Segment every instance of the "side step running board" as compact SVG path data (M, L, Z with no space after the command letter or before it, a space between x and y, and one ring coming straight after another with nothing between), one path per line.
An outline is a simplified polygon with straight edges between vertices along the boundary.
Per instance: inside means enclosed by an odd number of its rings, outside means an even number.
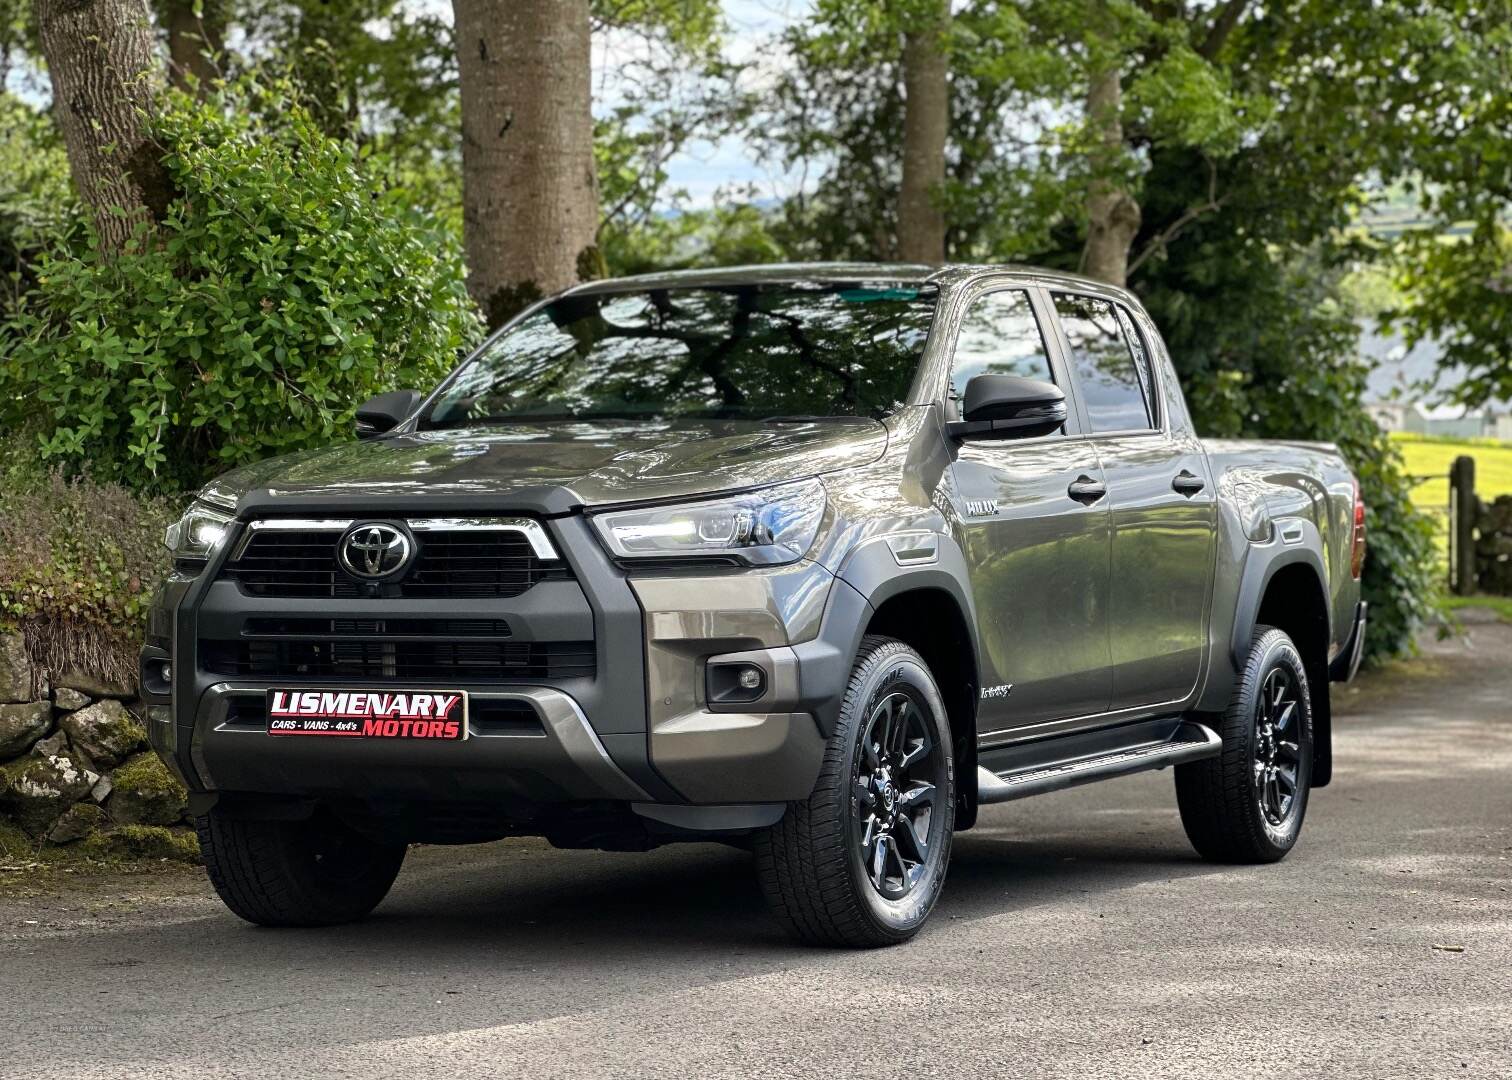
M1169 740L1135 745L1100 755L1035 766L1021 771L998 774L980 766L977 771L979 804L1004 802L1100 780L1155 769L1218 755L1222 748L1222 741L1214 731L1200 723L1184 722Z

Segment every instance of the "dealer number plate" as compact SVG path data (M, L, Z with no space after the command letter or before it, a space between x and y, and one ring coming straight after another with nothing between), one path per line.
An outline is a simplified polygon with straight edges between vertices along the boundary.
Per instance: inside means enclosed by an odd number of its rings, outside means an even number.
M468 694L464 691L440 690L344 690L274 689L267 691L268 734L276 736L319 736L431 741L455 741L467 738Z

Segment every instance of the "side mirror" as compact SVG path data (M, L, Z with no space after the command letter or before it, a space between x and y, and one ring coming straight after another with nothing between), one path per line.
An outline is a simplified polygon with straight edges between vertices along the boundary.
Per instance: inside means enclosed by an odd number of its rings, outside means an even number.
M370 438L391 430L414 412L421 400L421 395L415 390L397 390L375 396L359 406L356 412L356 431L359 438Z
M962 405L962 420L947 423L947 431L953 438L1026 438L1051 434L1064 425L1068 415L1064 392L1052 383L1015 376L984 374L973 377L967 384Z

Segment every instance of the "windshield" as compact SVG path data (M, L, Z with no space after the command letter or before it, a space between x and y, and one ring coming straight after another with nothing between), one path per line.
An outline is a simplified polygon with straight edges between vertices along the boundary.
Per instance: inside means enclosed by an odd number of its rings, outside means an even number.
M915 373L935 309L936 288L889 282L710 286L568 296L552 302L493 339L457 371L422 421L427 428L549 419L680 418L773 420L838 416L882 417L902 405Z

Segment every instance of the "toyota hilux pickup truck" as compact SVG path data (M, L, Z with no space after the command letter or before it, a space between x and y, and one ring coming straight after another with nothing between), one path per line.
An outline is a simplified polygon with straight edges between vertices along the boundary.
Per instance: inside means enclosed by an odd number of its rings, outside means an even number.
M678 840L748 846L775 919L802 942L861 947L903 942L919 931L943 890L954 833L973 827L983 806L1170 765L1185 833L1203 858L1244 864L1278 861L1296 844L1312 791L1331 777L1330 683L1354 676L1365 635L1363 502L1349 467L1329 444L1198 439L1161 335L1133 295L1083 278L1029 268L816 264L680 272L587 283L535 304L502 328L430 392L388 392L358 408L356 441L241 467L206 486L167 536L174 567L152 608L141 676L152 745L188 788L209 878L233 913L260 925L329 925L365 917L389 891L411 844L483 842L529 834L572 849L641 850Z

